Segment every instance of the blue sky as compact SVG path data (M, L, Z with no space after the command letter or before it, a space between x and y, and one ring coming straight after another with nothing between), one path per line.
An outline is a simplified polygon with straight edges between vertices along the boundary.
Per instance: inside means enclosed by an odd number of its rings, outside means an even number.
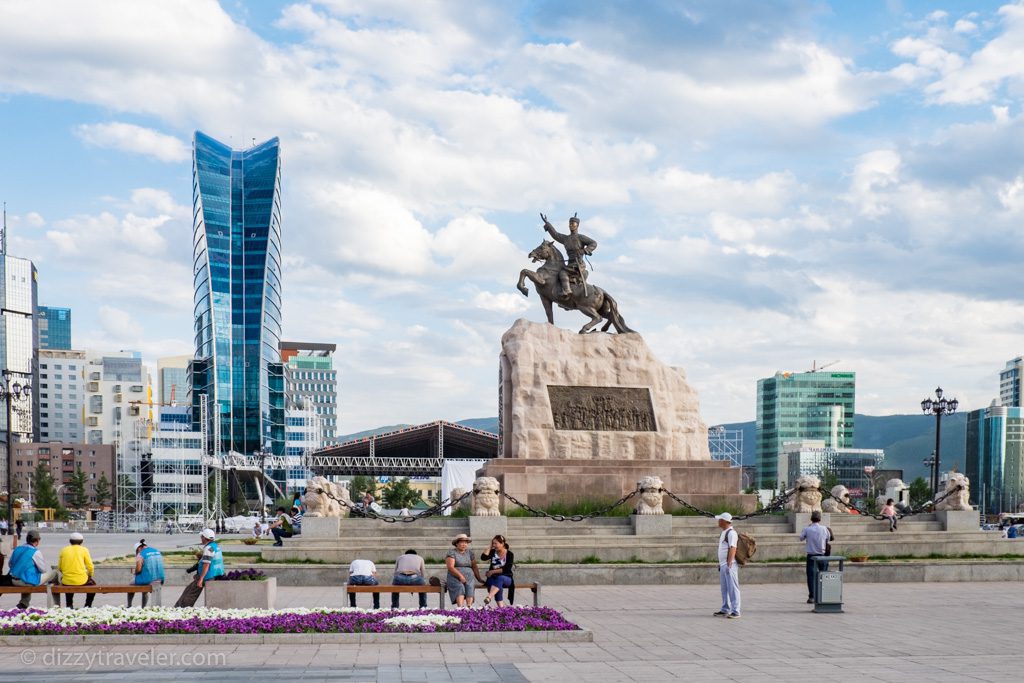
M139 349L148 360L192 351L190 145L196 128L240 147L279 135L284 157L285 337L338 343L343 433L384 424L495 415L499 338L517 317L543 320L538 300L518 295L513 284L542 236L538 212L561 225L578 210L583 232L599 240L591 281L614 293L627 320L665 361L686 368L709 424L753 418L757 378L839 359L835 368L858 372L858 412L907 413L939 383L966 408L985 407L998 392L998 370L1024 349L1020 226L1024 215L1024 4L978 2L501 2L324 0L315 2L7 0L0 7L0 197L8 203L11 252L37 261L42 304L72 306L76 347ZM575 330L583 317L559 311L555 322Z

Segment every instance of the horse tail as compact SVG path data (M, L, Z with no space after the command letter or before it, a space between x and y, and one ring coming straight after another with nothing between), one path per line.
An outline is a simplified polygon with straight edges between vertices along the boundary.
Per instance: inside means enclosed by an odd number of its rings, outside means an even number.
M610 325L614 325L618 333L629 333L636 332L627 326L623 318L619 312L616 300L609 293L603 292L606 300L607 318L608 321L603 328L603 331L607 331Z

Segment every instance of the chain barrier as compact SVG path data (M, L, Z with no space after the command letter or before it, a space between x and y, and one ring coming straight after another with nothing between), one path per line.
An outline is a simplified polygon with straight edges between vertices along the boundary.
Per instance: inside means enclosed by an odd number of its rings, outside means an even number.
M474 491L468 491L458 498L436 504L414 515L405 516L381 514L374 511L370 508L359 507L349 500L340 499L324 489L318 488L316 492L333 500L351 511L368 518L381 520L387 523L411 523L423 518L441 515L449 508L455 508L472 495Z
M641 489L639 487L625 495L614 503L606 507L588 514L567 515L557 514L551 514L522 502L506 492L502 490L501 495L514 504L523 509L526 510L536 517L545 517L560 522L569 521L574 522L578 522L603 515L615 508L618 507L641 493Z
M924 513L929 512L928 508L934 509L936 505L965 487L959 484L954 487L940 496L931 501L927 501L906 511L898 511L897 519ZM871 513L866 510L856 506L853 502L847 502L834 495L829 491L818 489L824 498L830 498L835 500L843 507L855 510L860 515L869 517L880 521L889 519L888 518L878 514Z
M745 520L750 518L772 514L784 510L787 502L797 491L797 488L779 494L760 510L750 513L742 515L735 515L731 518L735 521ZM689 503L670 491L662 489L662 492L684 508L689 510L700 516L714 518L716 513L701 509Z

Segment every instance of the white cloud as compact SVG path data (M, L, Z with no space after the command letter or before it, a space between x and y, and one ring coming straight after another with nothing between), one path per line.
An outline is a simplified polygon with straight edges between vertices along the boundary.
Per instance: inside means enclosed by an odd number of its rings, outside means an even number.
M182 162L191 158L190 148L179 139L150 129L127 123L113 122L102 124L82 124L76 127L75 132L86 144L98 147L107 147L153 157L161 161L170 162Z
M476 294L473 299L473 305L484 310L500 313L509 316L516 316L526 311L530 306L530 302L519 293L514 294L505 292L498 293L483 291Z

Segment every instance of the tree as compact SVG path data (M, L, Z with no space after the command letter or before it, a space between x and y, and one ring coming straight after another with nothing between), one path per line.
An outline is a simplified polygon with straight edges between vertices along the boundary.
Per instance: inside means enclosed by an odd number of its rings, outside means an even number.
M389 484L385 486L382 495L386 508L396 509L410 507L422 500L420 493L411 487L409 477L398 479L392 479Z
M85 473L78 464L68 484L68 498L71 508L79 510L85 509L89 503L86 491L87 478Z
M59 500L50 471L46 463L39 462L32 476L34 505L38 508L51 508L55 509L62 507Z
M350 487L350 493L354 502L359 502L364 494L368 491L376 498L377 494L377 483L375 478L361 475L353 477Z
M821 472L821 490L829 492L840 483L837 474L825 467Z
M930 485L923 477L918 477L912 481L909 487L910 495L910 505L915 508L932 499L932 493Z
M111 482L107 478L105 473L102 473L95 487L96 504L101 507L105 506L111 498L111 490L110 486Z

